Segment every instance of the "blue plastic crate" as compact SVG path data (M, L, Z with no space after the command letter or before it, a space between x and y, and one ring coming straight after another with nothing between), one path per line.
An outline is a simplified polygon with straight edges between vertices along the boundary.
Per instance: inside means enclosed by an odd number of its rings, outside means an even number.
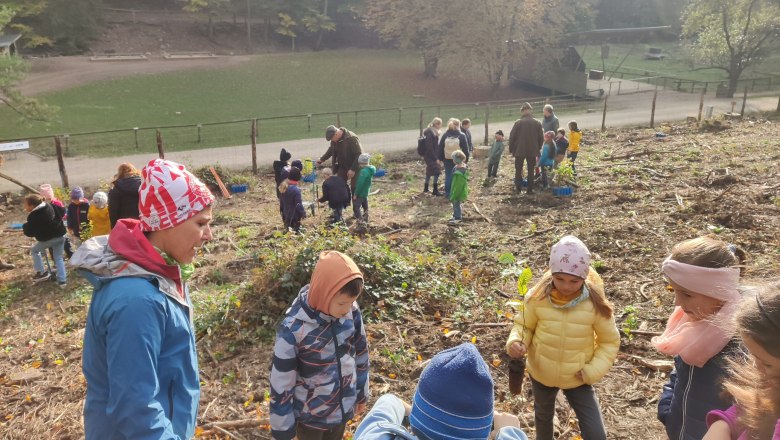
M303 176L302 181L308 183L313 183L316 181L317 175L315 172L312 172L312 173L305 176Z
M558 196L571 196L573 193L573 188L571 187L554 187L553 189L552 187L553 193L553 195Z
M248 185L246 184L231 184L230 187L232 193L246 193L248 190Z

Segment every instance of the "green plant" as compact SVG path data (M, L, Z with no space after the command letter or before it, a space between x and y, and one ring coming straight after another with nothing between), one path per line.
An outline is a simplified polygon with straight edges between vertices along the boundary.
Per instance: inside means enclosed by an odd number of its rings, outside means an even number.
M637 315L638 312L635 306L629 305L624 308L623 313L624 318L623 323L621 329L624 334L628 337L629 341L633 340L633 336L632 331L639 329L639 321Z
M371 155L371 160L370 158L371 165L375 166L378 169L382 169L386 168L387 164L385 161L385 157L384 154L380 153L376 153Z
M254 177L252 175L245 173L237 173L239 174L234 174L230 176L230 184L243 184L250 185L254 181ZM224 177L222 181L225 181Z
M566 186L574 181L575 177L573 168L570 160L566 159L559 164L553 171L552 182L554 186Z

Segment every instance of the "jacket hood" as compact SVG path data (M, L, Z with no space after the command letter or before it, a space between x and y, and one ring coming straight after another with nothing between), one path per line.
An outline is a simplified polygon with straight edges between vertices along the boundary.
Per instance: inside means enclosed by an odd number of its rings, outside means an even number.
M336 251L326 251L321 253L313 271L310 286L310 290L308 298L308 304L314 309L321 312L328 313L328 309L331 301L340 291L346 284L355 279L363 279L363 275L353 260L344 254Z
M116 180L113 185L122 192L125 193L138 193L138 190L141 184L141 176L129 176Z
M352 319L353 313L359 309L357 302L353 302L351 309L352 313L343 317L335 317L323 312L317 310L312 307L309 302L311 294L311 285L310 284L301 288L298 295L290 307L287 311L287 315L297 320L308 323L318 325L329 322L338 321L345 319Z
M70 266L79 269L92 284L97 289L106 282L112 279L125 276L136 277L153 277L157 279L161 291L172 297L186 306L184 290L179 267L174 265L168 265L160 254L152 245L141 230L140 221L135 219L120 219L109 235L94 237L83 243L69 261Z

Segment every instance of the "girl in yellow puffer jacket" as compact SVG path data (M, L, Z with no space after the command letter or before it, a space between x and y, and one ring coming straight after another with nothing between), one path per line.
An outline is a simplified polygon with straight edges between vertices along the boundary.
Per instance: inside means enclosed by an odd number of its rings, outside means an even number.
M550 257L549 270L527 295L522 312L515 315L515 324L506 343L507 354L516 359L528 355L527 366L533 387L536 433L537 440L552 440L556 395L561 388L579 420L581 435L584 440L606 440L606 433L600 408L592 385L606 374L616 358L620 343L620 337L615 322L612 305L605 297L603 282L597 273L590 266L590 252L582 241L573 236L566 236L553 246Z

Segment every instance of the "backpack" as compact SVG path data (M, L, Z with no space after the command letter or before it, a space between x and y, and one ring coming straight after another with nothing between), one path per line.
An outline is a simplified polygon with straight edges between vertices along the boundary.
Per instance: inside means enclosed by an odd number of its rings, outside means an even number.
M423 156L425 156L426 150L426 137L424 136L418 137L417 150L418 155Z
M456 151L461 150L460 145L460 141L459 137L450 136L445 139L444 146L444 158L452 160L452 154Z

